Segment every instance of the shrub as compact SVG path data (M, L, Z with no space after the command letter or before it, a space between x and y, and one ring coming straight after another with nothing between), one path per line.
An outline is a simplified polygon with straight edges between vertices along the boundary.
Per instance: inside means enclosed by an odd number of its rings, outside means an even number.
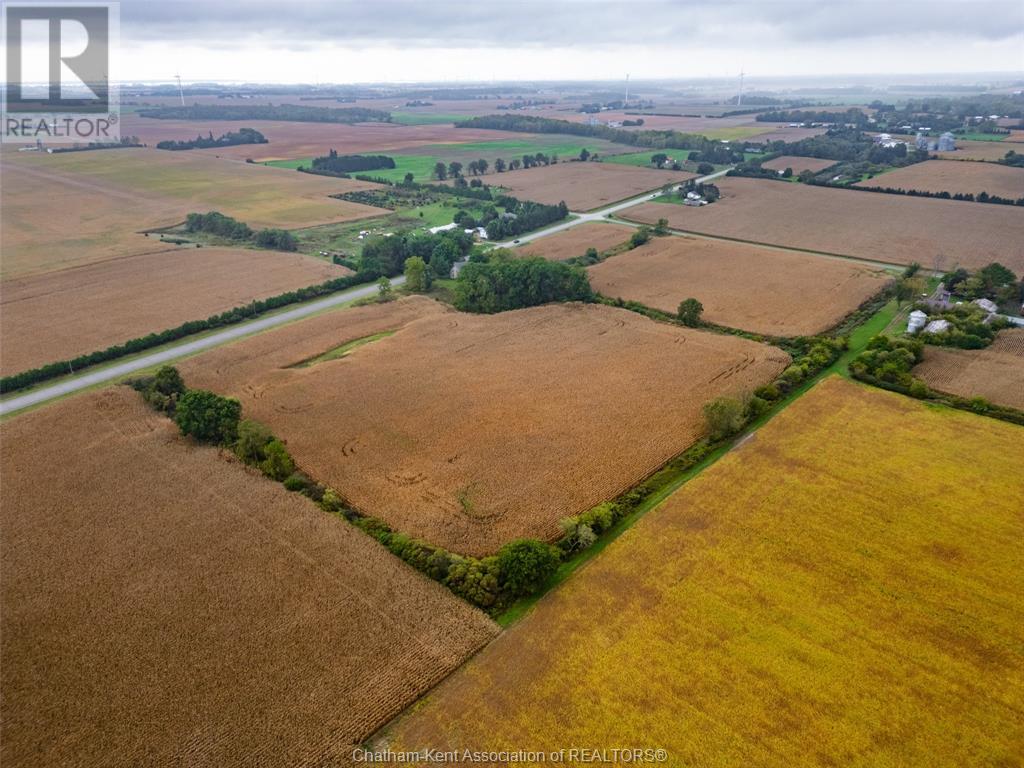
M295 466L291 457L283 443L279 439L274 439L265 445L263 451L265 458L259 464L260 470L268 477L282 482L294 472Z
M633 233L630 239L630 244L632 248L635 248L645 244L651 239L651 229L645 226L642 226Z
M744 414L745 408L744 404L737 399L723 396L711 401L704 406L703 411L706 426L710 440L715 441L733 435L741 429L745 422Z
M265 458L265 448L273 439L271 432L266 426L254 420L244 419L239 422L238 429L238 437L234 447L235 454L245 463L253 465L257 464Z
M166 396L179 395L183 394L186 390L184 382L180 374L176 368L172 366L162 366L157 372L154 377L151 385L154 390Z
M241 411L241 405L238 400L223 397L205 390L188 390L178 401L174 419L182 433L201 441L217 443L230 443L236 440Z
M541 541L524 539L511 542L503 546L498 554L497 559L503 589L512 596L519 596L531 594L539 590L554 573L560 561L557 549Z

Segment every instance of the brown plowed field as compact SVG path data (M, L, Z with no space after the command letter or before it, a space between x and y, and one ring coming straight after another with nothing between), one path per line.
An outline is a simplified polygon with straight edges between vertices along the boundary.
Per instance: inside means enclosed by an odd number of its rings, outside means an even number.
M2 274L4 278L35 274L114 258L168 249L136 233L144 230L180 223L188 212L218 210L256 228L271 227L295 228L382 215L381 209L331 198L331 194L376 186L359 180L315 176L284 169L227 161L199 151L176 152L141 149L122 149L50 155L4 152L2 156L3 191L1 216L3 257Z
M445 676L498 631L494 623L440 586L412 570L370 538L305 499L221 456L182 440L172 422L150 411L133 390L113 388L71 399L6 422L0 458L4 480L0 641L3 735L0 757L5 768L69 765L114 766L340 765L347 761L353 747Z
M649 203L630 208L620 213L624 218L652 224L664 216L673 228L704 234L899 264L918 262L928 268L950 269L957 265L974 269L998 261L1019 274L1024 272L1024 211L1021 207L891 195L821 187L778 181L733 177L717 180L723 197L716 203L698 208L662 203Z
M409 125L374 123L355 124L307 123L280 121L186 121L145 118L125 113L121 129L122 135L138 135L143 142L153 146L159 141L188 139L212 131L215 137L246 126L260 131L268 140L267 144L237 146L187 152L204 156L219 156L240 161L251 158L257 161L313 157L325 154L332 147L342 154L377 153L384 151L405 150L423 146L450 143L461 143L526 137L524 134L465 128L456 129L452 124ZM307 106L346 106L313 101L302 103ZM391 110L393 103L384 109ZM378 104L370 108L381 108Z
M611 249L627 241L635 230L631 227L617 224L598 222L587 222L536 240L516 248L513 252L518 256L538 256L551 260L563 260L584 255L588 248L593 247L600 253Z
M926 345L924 361L914 368L913 373L934 389L964 397L983 397L991 402L1024 410L1024 329L1016 328L1001 331L991 346L980 350L963 350Z
M984 191L989 194L1012 199L1024 197L1024 168L1015 168L994 163L976 162L951 163L944 160L930 160L893 170L854 185L859 186L898 188L933 192L968 193L977 194Z
M837 161L824 159L785 155L762 163L761 167L781 172L790 167L795 175L799 175L803 170L809 170L815 173L836 164Z
M885 286L889 279L883 271L846 261L719 240L672 236L652 239L647 245L621 253L587 269L592 287L605 296L632 300L674 314L682 300L693 296L704 305L703 319L718 324L776 336L812 335L828 329Z
M300 467L339 492L359 509L378 517L397 529L465 554L490 554L509 540L524 537L557 538L560 520L617 495L695 441L702 431L701 407L716 396L749 391L774 378L788 363L788 356L776 348L741 339L661 324L625 310L593 305L553 305L486 316L437 311L421 299L422 318L403 324L391 318L392 307L379 308L385 318L374 324L366 318L374 308L363 309L361 319L344 310L328 316L336 321L335 339L305 353L317 354L381 330L398 330L392 335L360 347L347 357L302 368L282 369L283 355L264 358L272 333L253 339L255 351L246 355L246 341L193 360L182 369L188 383L240 396L246 414L266 423L287 442ZM283 331L276 341L293 362L310 356L290 347L290 338L301 338L302 323Z
M201 319L256 300L349 274L350 270L308 256L265 250L204 247L175 249L149 254L142 254L4 282L0 303L3 349L0 358L0 375L9 375L48 363L68 359L192 320Z
M493 180L519 198L555 205L563 200L572 211L588 211L659 188L669 183L676 183L696 176L692 173L664 171L612 163L588 162L563 162L550 166L506 172Z

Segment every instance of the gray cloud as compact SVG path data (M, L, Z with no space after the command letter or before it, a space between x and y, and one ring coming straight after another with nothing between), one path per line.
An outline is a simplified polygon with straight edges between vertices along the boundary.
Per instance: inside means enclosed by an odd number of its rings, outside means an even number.
M162 1L122 0L122 34L124 41L160 41L227 45L256 38L268 46L298 49L328 43L350 46L389 45L403 47L518 47L650 45L678 47L681 56L704 45L771 46L887 39L902 50L944 39L963 43L1004 41L1024 34L1024 4L1019 0L903 0L895 3L888 0L718 0L714 2L673 2L669 0L528 0L460 2L413 0L270 2L266 0L240 0L228 3L193 0ZM1021 60L1007 63L1007 69L1021 67Z

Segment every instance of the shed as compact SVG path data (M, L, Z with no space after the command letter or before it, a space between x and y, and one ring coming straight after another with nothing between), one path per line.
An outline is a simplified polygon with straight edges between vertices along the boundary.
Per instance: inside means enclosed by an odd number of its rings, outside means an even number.
M943 319L938 319L930 322L924 327L923 332L930 334L936 334L945 332L949 330L951 326L950 321Z

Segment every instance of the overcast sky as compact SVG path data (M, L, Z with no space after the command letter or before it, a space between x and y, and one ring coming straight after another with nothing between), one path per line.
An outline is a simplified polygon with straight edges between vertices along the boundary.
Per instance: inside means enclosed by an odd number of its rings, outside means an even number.
M619 0L615 3L590 0L391 0L276 2L261 0L121 0L121 79L170 79L179 72L184 80L222 79L267 82L346 82L620 78L629 71L635 79L733 76L742 67L753 76L1020 71L1024 69L1024 0Z

